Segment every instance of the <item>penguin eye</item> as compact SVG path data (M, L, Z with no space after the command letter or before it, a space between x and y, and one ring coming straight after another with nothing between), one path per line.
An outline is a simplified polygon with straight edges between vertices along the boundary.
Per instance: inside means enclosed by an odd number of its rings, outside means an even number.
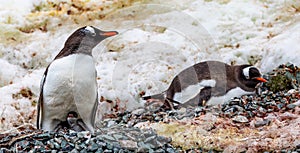
M91 34L93 37L96 36L96 33L91 33Z

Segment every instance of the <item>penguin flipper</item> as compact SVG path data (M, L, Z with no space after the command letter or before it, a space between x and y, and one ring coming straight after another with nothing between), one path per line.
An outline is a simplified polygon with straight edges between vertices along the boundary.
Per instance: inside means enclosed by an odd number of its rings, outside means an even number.
M75 131L79 132L84 131L88 131L89 129L84 122L80 119L76 121L78 122L72 127L71 128Z
M92 112L91 122L93 125L93 127L95 127L95 123L97 116L96 118L98 107L98 94L97 92L97 96Z
M38 101L37 108L37 122L36 123L37 129L41 129L41 123L42 119L40 118L42 118L43 104L43 90L41 90L40 96Z
M142 97L143 100L155 99L164 100L166 99L166 94L167 93L163 92L158 94L147 96Z
M48 70L49 66L48 66L45 71L41 81L40 84L40 93L38 102L37 107L37 124L36 122L37 129L42 129L42 125L43 119L42 121L43 115L43 89L46 78L46 77Z
M181 103L177 101L167 97L166 95L166 91L164 92L162 92L162 93L149 96L146 96L142 97L143 100L156 99L163 101L164 101L164 105L162 106L165 106L167 110L168 109L172 109L173 111L174 107L174 104L181 104Z
M98 103L99 102L98 97L99 96L98 93L98 89L97 87L96 89L96 96L95 103L92 111L91 122L94 129L95 127L95 121L97 117ZM95 81L96 87L98 86L97 80L95 76ZM97 71L95 68L95 75L96 77L97 75Z

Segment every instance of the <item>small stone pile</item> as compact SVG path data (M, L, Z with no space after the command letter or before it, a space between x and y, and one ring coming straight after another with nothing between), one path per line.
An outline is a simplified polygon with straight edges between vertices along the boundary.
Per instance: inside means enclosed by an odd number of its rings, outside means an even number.
M175 152L177 151L169 144L172 139L159 136L152 130L143 130L136 128L127 128L119 126L114 127L98 129L93 136L87 131L77 132L70 130L63 132L51 132L35 131L29 130L14 134L6 135L1 135L0 146L1 149L0 152L15 152L13 151L22 152L54 152L52 151L61 152L100 152L98 153L107 152L105 153L114 152L144 152Z

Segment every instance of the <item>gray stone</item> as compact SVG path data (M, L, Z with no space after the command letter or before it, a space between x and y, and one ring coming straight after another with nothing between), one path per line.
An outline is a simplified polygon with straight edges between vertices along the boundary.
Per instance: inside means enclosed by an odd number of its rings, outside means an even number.
M140 108L142 109L137 109L133 111L132 112L133 115L139 116L143 114L144 112L145 114L145 109Z
M261 127L262 126L269 125L271 121L267 119L266 119L262 121L256 121L254 124L255 127Z
M119 142L122 148L133 150L137 149L138 147L137 142L130 140L119 140Z
M289 109L293 109L297 106L294 104L288 104L286 107Z
M111 120L107 122L107 127L112 127L118 124L115 122L117 121Z
M235 122L240 123L248 123L249 121L247 118L247 117L240 115L235 116L232 120Z
M78 132L77 134L78 138L84 138L88 139L91 138L91 133L88 131L81 131L83 132Z

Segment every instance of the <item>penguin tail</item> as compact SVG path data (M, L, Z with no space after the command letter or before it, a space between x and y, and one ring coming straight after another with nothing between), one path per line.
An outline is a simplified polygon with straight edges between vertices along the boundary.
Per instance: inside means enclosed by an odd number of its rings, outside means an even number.
M143 100L156 99L160 100L160 101L164 102L163 106L161 107L165 110L172 110L177 109L177 105L178 107L181 103L177 101L170 98L167 98L166 91L165 92L161 92L163 93L153 95L147 96L142 97ZM176 106L173 105L175 104Z
M143 101L144 100L154 99L165 100L166 96L164 91L163 93L153 95L147 96L142 97Z

